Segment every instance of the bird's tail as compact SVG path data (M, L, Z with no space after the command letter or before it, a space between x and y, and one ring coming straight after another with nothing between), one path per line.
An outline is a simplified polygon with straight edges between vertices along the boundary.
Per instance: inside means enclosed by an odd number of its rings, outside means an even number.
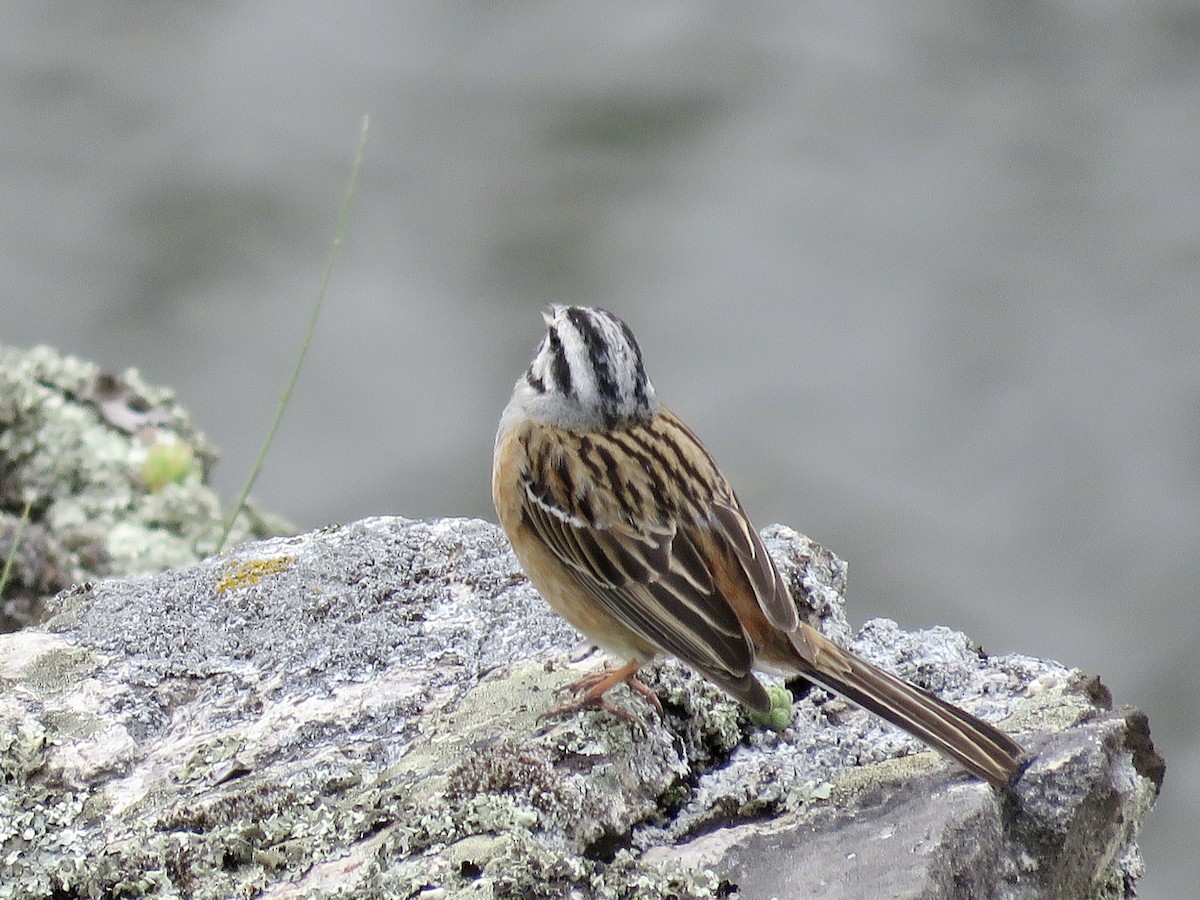
M959 763L973 774L999 789L1008 784L1024 751L1018 743L999 730L929 692L908 683L830 641L805 624L792 635L796 647L809 664L801 673L819 684L867 709Z

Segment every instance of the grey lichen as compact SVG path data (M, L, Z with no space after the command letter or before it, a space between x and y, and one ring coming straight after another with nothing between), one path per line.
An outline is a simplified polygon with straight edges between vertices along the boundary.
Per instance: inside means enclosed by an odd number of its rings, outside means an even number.
M33 520L21 539L25 546L15 585L29 597L13 606L8 624L0 620L0 630L11 630L41 616L35 598L75 583L107 576L146 573L192 564L214 548L222 526L220 501L204 482L218 455L168 389L148 385L134 368L116 374L44 346L25 350L0 347L0 460L6 473L0 505L19 512L26 500L32 500ZM236 519L233 541L261 537L291 529L284 523L248 509ZM0 549L8 550L3 540L7 520L0 516ZM27 557L39 548L41 564Z
M53 733L37 720L0 715L0 782L6 787L0 794L0 859L5 875L0 895L21 896L49 896L56 890L70 890L84 881L89 862L97 847L95 832L88 827L94 819L84 812L89 800L88 793L62 781L54 768L48 765L48 752Z

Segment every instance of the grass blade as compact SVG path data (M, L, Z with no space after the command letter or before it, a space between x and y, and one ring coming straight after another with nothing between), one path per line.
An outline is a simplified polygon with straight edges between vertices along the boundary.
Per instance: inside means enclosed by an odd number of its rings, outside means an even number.
M316 324L326 293L328 284L346 231L362 165L368 128L368 117L364 116L362 123L357 151L346 193L341 208L334 237L309 319L291 375L281 396L274 419L238 498L226 521L214 552L219 553L225 545L237 516L244 507L248 496L261 470L269 448L278 429L314 335Z

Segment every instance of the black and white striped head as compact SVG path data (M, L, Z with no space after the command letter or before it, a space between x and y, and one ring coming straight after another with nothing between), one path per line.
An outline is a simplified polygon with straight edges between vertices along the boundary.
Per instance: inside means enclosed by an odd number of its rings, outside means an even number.
M548 330L526 374L517 383L510 406L519 405L524 414L534 419L568 427L611 427L650 417L658 408L654 390L645 372L639 347L629 325L611 313L599 308L552 305L543 315Z

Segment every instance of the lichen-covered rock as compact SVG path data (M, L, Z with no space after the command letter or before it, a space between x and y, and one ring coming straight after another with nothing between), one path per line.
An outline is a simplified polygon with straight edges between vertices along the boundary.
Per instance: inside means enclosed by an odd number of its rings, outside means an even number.
M108 581L61 595L47 628L0 637L0 871L0 897L391 897L650 898L806 896L1037 897L1128 895L1140 870L1136 831L1158 790L1162 771L1140 715L1110 712L1097 683L1056 665L1022 657L988 658L947 628L908 634L886 620L869 623L854 649L1021 735L1034 758L1015 786L1001 796L880 721L816 690L800 696L790 723L778 730L755 724L737 704L672 661L656 663L645 673L665 706L661 720L623 687L612 693L642 724L594 710L545 721L564 686L600 661L571 651L577 637L526 584L498 528L479 521L378 519L300 536L247 544L191 567L147 578ZM766 531L769 546L813 622L845 639L841 561L787 528Z
M42 599L73 583L107 576L139 574L191 564L214 550L224 527L218 498L205 482L218 453L195 427L170 390L147 385L133 368L118 374L43 346L27 350L0 347L0 562L16 543L17 549L0 614L0 631L10 631L40 619ZM245 509L232 525L232 541L290 531L284 522ZM20 516L28 504L30 522Z

